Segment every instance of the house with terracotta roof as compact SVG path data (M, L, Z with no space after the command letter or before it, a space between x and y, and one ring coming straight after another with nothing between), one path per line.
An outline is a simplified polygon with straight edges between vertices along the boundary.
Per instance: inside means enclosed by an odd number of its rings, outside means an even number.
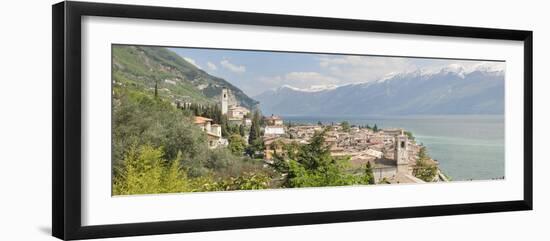
M194 119L194 124L199 127L202 131L206 132L207 136L208 143L210 148L214 148L222 146L226 146L229 144L228 143L227 139L223 138L221 132L221 126L218 124L212 124L213 120L208 118L199 116L195 116Z
M272 114L271 116L263 118L266 124L266 125L271 126L282 126L283 124L283 119L281 117L277 116L276 116Z

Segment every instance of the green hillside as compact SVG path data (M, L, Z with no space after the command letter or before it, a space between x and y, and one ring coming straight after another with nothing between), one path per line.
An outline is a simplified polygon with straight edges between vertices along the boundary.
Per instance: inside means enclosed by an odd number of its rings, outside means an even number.
M220 94L223 87L230 89L235 98L243 106L250 108L254 108L258 102L250 98L239 89L223 79L213 76L194 66L175 53L165 48L159 47L129 46L123 45L113 45L112 52L113 81L117 84L144 90L153 93L155 85L157 82L158 95L175 103L175 101L209 104L216 103L217 98Z

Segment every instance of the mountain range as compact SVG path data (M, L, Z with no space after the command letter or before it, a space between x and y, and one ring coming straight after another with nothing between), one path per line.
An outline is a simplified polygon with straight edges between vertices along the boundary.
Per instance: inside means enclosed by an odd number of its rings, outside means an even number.
M222 89L227 87L230 91L232 101L246 107L251 109L255 108L258 102L248 96L241 90L224 79L211 75L200 69L177 54L168 49L160 47L132 46L122 45L113 45L112 50L112 60L113 80L115 83L127 85L147 91L153 92L156 83L159 95L174 102L178 101L207 104L215 104L219 98Z
M260 102L260 108L264 114L291 115L341 116L356 115L440 115L463 114L504 114L504 70L498 69L481 67L467 70L461 66L451 65L436 71L428 72L419 70L411 72L390 75L377 81L349 84L341 86L327 86L326 88L302 89L286 86L264 92L254 98Z

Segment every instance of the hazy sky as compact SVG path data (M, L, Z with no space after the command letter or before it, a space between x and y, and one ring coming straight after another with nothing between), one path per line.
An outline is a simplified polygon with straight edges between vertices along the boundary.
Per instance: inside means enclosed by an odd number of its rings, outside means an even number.
M267 90L276 88L286 85L304 89L317 88L323 86L342 85L377 80L398 73L420 70L430 72L436 72L444 68L463 68L467 71L483 66L488 68L503 70L506 63L498 62L465 61L416 58L386 57L322 54L311 54L253 51L186 48L169 48L201 69L212 75L223 78L240 88L248 95L253 97Z

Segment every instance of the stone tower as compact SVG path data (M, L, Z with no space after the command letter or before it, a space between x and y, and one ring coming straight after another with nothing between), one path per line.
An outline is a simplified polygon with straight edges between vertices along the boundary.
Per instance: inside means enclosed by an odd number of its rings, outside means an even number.
M224 87L222 90L221 99L221 107L222 115L223 115L227 114L228 110L228 104L229 96L228 89Z
M408 164L409 160L408 153L408 138L401 129L401 133L396 136L395 139L395 155L394 155L396 160L398 172L404 172L408 171Z

